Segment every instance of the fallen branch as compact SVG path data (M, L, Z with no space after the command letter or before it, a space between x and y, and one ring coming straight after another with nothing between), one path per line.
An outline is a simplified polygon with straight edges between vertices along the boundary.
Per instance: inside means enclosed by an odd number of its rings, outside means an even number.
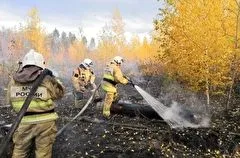
M106 124L110 125L123 127L127 129L136 130L145 131L149 131L154 132L152 131L161 132L168 132L170 131L162 130L154 129L150 129L146 126L142 126L130 124L126 124L116 123L109 122L102 120L96 119L98 118L91 119L87 117L83 117L79 120L88 122L93 123L102 124Z
M229 134L234 135L240 136L240 133L229 132Z
M12 125L13 124L6 124L1 126L0 127L1 128L9 128L10 129Z
M7 108L12 106L10 105L2 105L4 106L0 106L0 108Z

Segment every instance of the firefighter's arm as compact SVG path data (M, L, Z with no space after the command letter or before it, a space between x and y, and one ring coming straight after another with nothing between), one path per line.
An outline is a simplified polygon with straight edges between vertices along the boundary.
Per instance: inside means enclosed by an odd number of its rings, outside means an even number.
M79 78L79 74L75 71L73 71L72 80L73 87L74 87L76 91L80 91Z
M61 80L59 80L54 77L48 76L46 76L42 84L43 86L47 88L49 92L51 97L53 100L58 99L62 97L63 97L65 90L65 89L61 82L59 81Z
M93 74L90 76L90 84L94 84L95 82L96 77L95 74L91 73Z
M124 76L128 81L128 83L126 83L134 87L135 85L131 79L129 77L125 76Z
M72 78L72 82L73 86L77 92L78 91L80 90L79 79L73 76Z
M122 84L126 85L128 82L128 80L123 76L122 71L118 68L116 68L114 72L114 77L116 81Z
M97 87L95 83L95 79L96 77L94 73L92 71L92 75L90 77L90 83L92 87L92 90L93 92L96 88Z

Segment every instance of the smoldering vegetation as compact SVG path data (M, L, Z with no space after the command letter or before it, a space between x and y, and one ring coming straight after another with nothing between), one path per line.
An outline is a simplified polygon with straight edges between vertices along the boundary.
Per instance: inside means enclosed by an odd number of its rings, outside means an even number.
M238 121L239 117L239 109L235 108L229 111L228 115L222 112L222 108L223 102L217 98L210 103L215 109L204 104L205 100L203 96L186 89L175 81L169 80L165 75L153 76L144 76L135 64L125 64L124 71L134 82L151 96L150 100L154 100L157 104L161 103L165 107L161 114L166 120L158 119L151 119L144 117L139 113L133 117L128 115L114 114L109 120L103 119L101 106L94 104L90 105L83 115L71 124L56 140L53 150L53 157L174 157L219 157L223 156L230 157L237 153L238 149L238 143L240 142ZM74 98L72 94L71 77L71 72L70 68L74 68L78 65L74 65L68 69L67 75L62 75L60 67L56 66L53 69L57 77L62 80L66 90L64 98L58 101L56 109L60 117L57 122L58 128L62 127L81 110L74 107ZM1 111L0 119L1 125L0 140L7 134L8 129L7 125L13 122L16 115L7 104L6 99L6 90L9 79L9 69L5 68L2 72L1 89L0 87L1 99L0 105ZM131 86L127 86L119 85L120 102L148 106L150 105L139 92ZM97 79L97 84L101 82L101 77L103 69L95 65L100 71L96 71ZM12 144L9 144L8 153L4 156L9 157L12 151ZM104 94L100 91L102 98Z

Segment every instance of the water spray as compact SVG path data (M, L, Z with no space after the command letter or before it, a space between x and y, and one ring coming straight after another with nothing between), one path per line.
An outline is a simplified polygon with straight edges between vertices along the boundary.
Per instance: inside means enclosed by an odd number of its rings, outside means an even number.
M157 112L159 116L163 118L170 126L172 128L177 128L190 127L194 128L203 127L207 127L209 124L209 120L208 118L200 120L201 121L197 120L196 116L190 111L185 110L178 106L176 102L172 102L174 103L169 107L166 106L160 102L148 93L138 86L137 85L133 85L134 87L151 107Z

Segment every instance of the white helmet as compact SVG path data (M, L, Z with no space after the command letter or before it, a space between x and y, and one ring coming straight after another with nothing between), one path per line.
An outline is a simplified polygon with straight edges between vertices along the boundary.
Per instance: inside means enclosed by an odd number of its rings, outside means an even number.
M24 57L22 61L22 67L26 66L27 65L34 65L40 67L44 69L45 67L45 61L42 54L39 53L32 49L24 56Z
M91 68L93 65L93 63L91 59L88 58L84 59L84 60L81 64L86 68Z
M114 62L118 64L122 64L124 62L123 58L119 56L115 56L113 59Z

